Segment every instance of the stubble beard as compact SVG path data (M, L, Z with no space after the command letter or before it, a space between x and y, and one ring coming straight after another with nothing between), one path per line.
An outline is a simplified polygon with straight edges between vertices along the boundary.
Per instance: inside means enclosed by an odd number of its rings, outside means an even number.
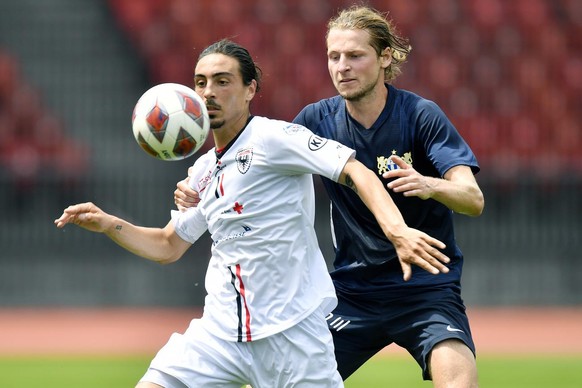
M347 101L353 102L357 102L361 100L365 97L371 94L377 84L374 82L363 86L363 87L353 91L342 91L344 92L338 90L338 92L342 98L343 98Z

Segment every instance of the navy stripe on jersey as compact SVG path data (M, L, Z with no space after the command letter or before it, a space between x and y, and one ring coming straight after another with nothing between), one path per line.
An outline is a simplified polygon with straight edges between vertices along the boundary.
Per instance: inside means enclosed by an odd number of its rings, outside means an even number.
M224 190L223 186L224 174L223 174L221 175L220 175L217 181L217 185L215 189L215 197L217 198L221 198L219 197L224 196Z
M246 301L244 284L240 273L241 269L239 263L235 267L235 271L229 266L228 268L231 274L231 283L236 292L238 328L237 342L251 342L252 340L250 325L250 315Z

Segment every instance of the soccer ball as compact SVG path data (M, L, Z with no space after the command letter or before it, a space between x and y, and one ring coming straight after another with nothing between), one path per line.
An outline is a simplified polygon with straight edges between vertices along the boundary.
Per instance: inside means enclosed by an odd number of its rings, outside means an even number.
M192 155L202 147L208 135L209 129L209 119L207 109L203 101L197 93L184 85L171 83L163 83L155 86L145 92L136 103L132 117L132 127L134 136L137 142L144 151L155 158L167 161L182 160Z

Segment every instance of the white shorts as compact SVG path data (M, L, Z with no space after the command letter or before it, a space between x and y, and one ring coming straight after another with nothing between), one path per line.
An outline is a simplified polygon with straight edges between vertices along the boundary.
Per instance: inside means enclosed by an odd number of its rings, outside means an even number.
M296 325L282 332L257 341L247 342L236 342L226 341L214 336L205 330L199 319L194 319L184 334L173 334L166 345L158 352L141 381L151 382L167 388L202 387L226 387L239 388L248 383L254 388L282 388L286 387L307 388L335 388L344 386L334 357L333 341L322 311L319 309Z

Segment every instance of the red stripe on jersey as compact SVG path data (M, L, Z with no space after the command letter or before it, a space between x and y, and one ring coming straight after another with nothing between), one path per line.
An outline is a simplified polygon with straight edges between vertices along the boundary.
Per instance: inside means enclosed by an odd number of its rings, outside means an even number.
M224 195L224 190L223 185L224 175L223 173L220 177L219 182L219 187L220 193L223 197Z
M236 264L236 275L238 279L239 283L240 293L243 300L246 320L245 321L246 341L252 341L250 323L250 314L246 300L244 282L243 284L242 278L240 273L241 271L240 264Z

